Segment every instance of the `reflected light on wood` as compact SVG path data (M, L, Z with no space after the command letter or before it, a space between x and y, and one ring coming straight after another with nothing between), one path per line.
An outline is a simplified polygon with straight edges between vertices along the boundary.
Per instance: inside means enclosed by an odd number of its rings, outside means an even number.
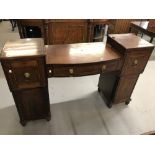
M31 39L22 39L11 41L6 42L6 43L1 53L1 58L14 57L20 57L27 56L38 55L43 54L44 55L43 43L43 39L39 38L35 38Z
M90 44L88 45L87 45L77 48L78 47L74 47L76 48L72 47L69 49L69 54L72 56L88 55L93 55L91 56L95 55L99 55L103 54L103 49L105 48L105 44L98 44L96 47L96 44L91 44L93 45Z
M32 55L36 55L38 50L34 48L35 49L30 48L32 49L28 49L22 50L24 49L20 50L21 49L17 50L18 49L14 50L9 50L9 52L5 51L7 53L5 55L8 57L23 56L29 55L27 56Z
M102 42L95 42L93 43L79 43L75 44L57 45L50 45L45 46L46 58L46 63L49 64L75 64L88 63L92 63L106 61L120 58L120 54L106 45Z

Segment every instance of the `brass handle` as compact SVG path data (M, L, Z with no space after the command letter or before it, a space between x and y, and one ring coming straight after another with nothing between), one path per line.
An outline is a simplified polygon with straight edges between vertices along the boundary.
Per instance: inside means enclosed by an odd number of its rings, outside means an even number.
M136 58L134 61L134 65L137 65L138 64L138 60Z
M31 75L31 74L27 72L25 73L24 74L25 78L29 78Z
M8 72L11 74L12 72L12 70L10 68Z
M74 71L71 67L71 69L69 69L69 73L72 74L74 73Z
M103 65L102 67L102 71L105 71L106 69L106 65Z

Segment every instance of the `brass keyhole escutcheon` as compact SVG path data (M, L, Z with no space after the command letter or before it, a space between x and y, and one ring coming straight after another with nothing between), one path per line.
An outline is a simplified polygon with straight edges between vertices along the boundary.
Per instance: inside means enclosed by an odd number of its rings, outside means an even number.
M25 74L24 72L24 77L27 78L28 78L32 75L30 73L26 72Z
M137 65L138 64L138 60L136 58L134 61L134 65Z
M70 75L71 74L75 73L74 72L74 71L71 67L69 70Z
M102 67L102 71L105 71L106 69L106 65L103 65Z

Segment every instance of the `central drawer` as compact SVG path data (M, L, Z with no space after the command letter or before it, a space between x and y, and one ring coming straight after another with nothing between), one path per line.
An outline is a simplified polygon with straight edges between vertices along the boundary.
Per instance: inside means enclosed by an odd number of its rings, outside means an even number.
M72 65L64 64L66 65L62 64L52 65L47 67L47 71L48 77L76 77L81 76L92 75L99 74L105 72L105 73L108 72L118 70L120 69L120 64L118 60L114 60L116 61L109 61L102 63L98 63L82 64L70 64Z

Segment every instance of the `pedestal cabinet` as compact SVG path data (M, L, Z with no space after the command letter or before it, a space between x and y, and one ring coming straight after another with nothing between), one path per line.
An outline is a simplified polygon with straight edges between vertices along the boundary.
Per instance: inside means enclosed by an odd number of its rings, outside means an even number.
M1 63L8 83L10 90L12 93L20 118L21 125L25 125L28 120L31 120L44 118L48 120L50 120L50 108L48 90L48 83L46 74L45 61L44 47L43 40L41 39L21 39L23 40L13 41L15 42L8 41L5 45L2 52L1 57Z
M112 75L100 75L99 86L99 91L101 91L108 100L108 106L111 107L113 103L114 104L124 102L127 104L129 103L131 99L130 98L135 86L139 76L144 70L146 65L153 50L154 46L145 41L131 33L129 34L113 34L109 35L107 39L107 43L114 49L118 51L118 52L122 54L122 67L120 71Z

